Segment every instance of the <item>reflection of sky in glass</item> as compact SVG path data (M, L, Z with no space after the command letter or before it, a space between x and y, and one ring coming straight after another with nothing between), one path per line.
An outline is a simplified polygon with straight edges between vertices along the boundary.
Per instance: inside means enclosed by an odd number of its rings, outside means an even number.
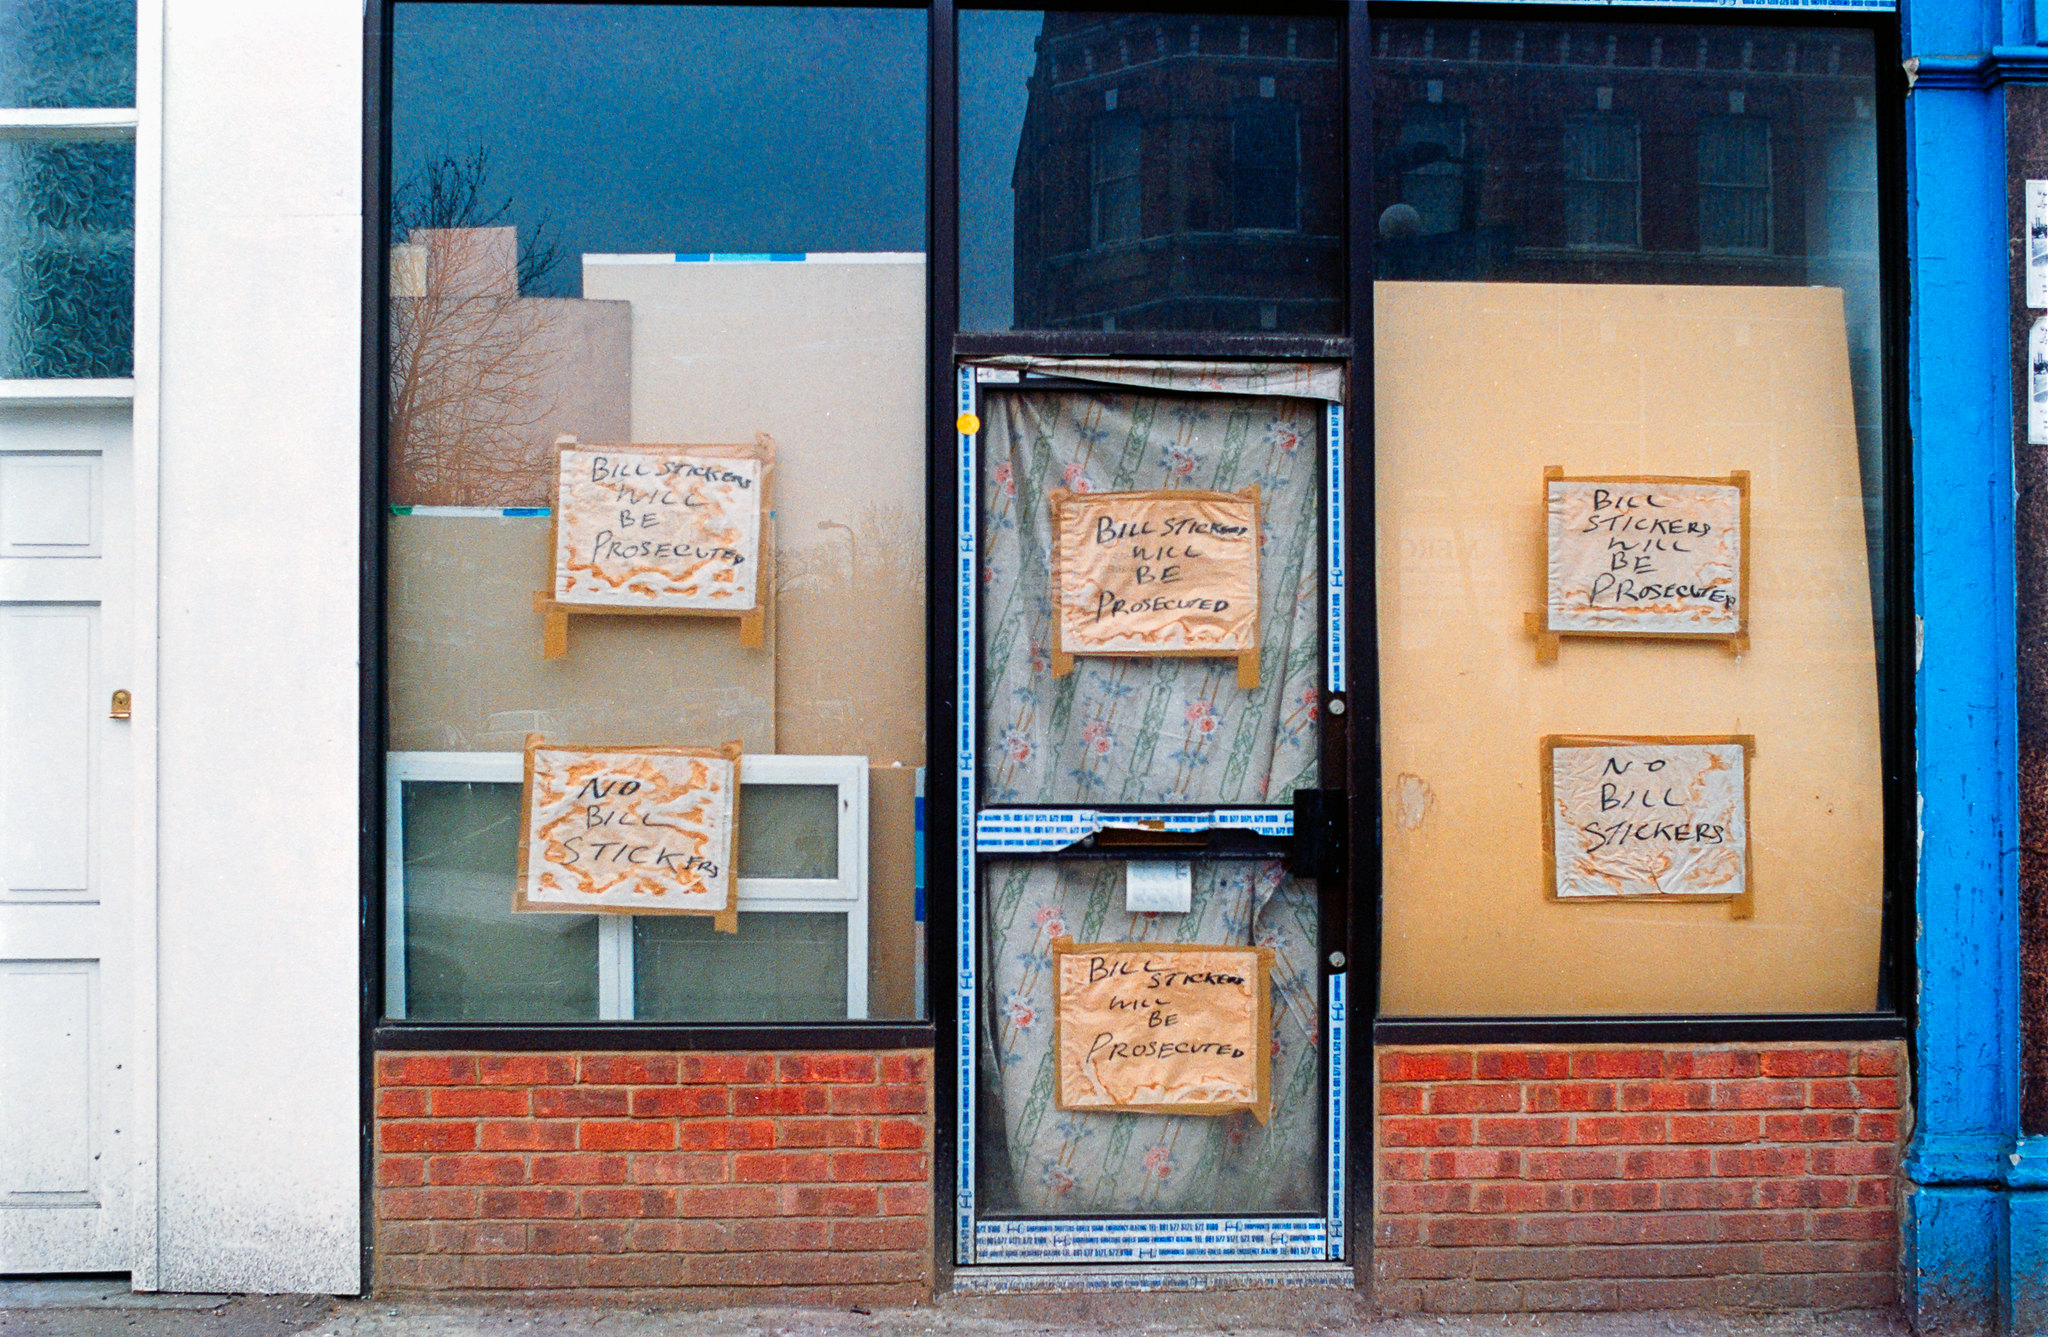
M1002 330L1013 327L1014 202L1011 184L1028 98L1027 81L1035 64L1034 45L1045 21L1042 12L967 10L958 15L960 115L960 161L961 329Z
M925 243L925 14L917 10L399 4L393 30L392 175L400 183L427 158L490 151L487 211L509 196L522 233L544 217L558 228L566 261L546 287L558 294L580 294L580 254L587 252L923 251Z

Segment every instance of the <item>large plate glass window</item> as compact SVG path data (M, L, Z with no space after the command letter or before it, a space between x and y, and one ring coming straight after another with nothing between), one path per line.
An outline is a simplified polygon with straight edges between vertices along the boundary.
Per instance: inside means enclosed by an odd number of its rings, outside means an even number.
M1372 40L1377 224L1375 329L1384 899L1382 1014L1394 1016L1865 1012L1881 1007L1885 851L1881 711L1887 652L1887 443L1878 216L1878 49L1867 28L1469 18L1443 11L1378 19Z
M925 18L919 11L846 8L398 3L392 29L389 399L385 471L388 593L387 1013L410 1020L788 1022L911 1017L922 1013L917 827L924 748ZM527 747L641 749L740 745L731 918L535 909L533 863L561 866L565 850L527 841L520 797ZM752 584L752 617L627 615L565 602L574 571L662 612L652 581L697 579L668 560L729 566L705 586ZM676 477L728 488L715 535L671 501ZM562 507L564 488L615 485L611 510ZM607 846L600 831L576 848L639 861L632 842ZM620 483L619 467L650 470L661 486ZM619 446L676 447L668 456L606 455Z

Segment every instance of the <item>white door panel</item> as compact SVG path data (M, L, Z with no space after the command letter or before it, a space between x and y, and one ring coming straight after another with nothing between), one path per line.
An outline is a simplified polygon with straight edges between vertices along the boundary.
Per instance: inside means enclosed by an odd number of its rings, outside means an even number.
M93 771L94 722L90 705L98 607L87 604L0 605L0 899L92 899Z
M0 1272L129 1271L127 1177L131 1002L132 841L129 724L108 719L111 692L129 685L135 670L129 415L100 406L0 410Z

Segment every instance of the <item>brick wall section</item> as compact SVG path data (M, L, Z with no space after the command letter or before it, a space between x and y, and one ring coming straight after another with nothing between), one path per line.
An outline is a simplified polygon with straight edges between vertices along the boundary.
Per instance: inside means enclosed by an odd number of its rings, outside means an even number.
M381 1053L376 1060L375 1280L379 1291L604 1289L615 1294L694 1287L703 1303L910 1303L931 1293L931 1055L913 1051L790 1053Z
M1873 1307L1894 1304L1899 1233L1895 1175L1906 1116L1902 1043L1851 1044L1432 1048L1385 1048L1378 1052L1374 1297L1386 1312L1578 1309Z

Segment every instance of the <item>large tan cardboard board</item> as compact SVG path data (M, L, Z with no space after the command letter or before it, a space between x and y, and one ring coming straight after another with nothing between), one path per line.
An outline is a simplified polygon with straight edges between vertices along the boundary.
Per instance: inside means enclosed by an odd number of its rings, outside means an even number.
M585 297L632 303L632 440L644 442L750 441L763 431L775 439L777 734L782 752L868 756L874 764L916 766L924 760L924 266L919 255L772 263L584 263Z
M1841 299L1838 289L1383 283L1376 290L1379 573L1386 894L1383 1007L1391 1015L1853 1011L1874 1007L1880 943L1882 835L1876 681L1864 517ZM1749 651L1737 657L1718 644L1572 640L1556 663L1540 664L1526 621L1545 593L1544 468L1556 464L1568 475L1751 475ZM1755 917L1733 920L1725 904L1550 899L1546 886L1541 740L1553 735L1754 735L1747 779Z

